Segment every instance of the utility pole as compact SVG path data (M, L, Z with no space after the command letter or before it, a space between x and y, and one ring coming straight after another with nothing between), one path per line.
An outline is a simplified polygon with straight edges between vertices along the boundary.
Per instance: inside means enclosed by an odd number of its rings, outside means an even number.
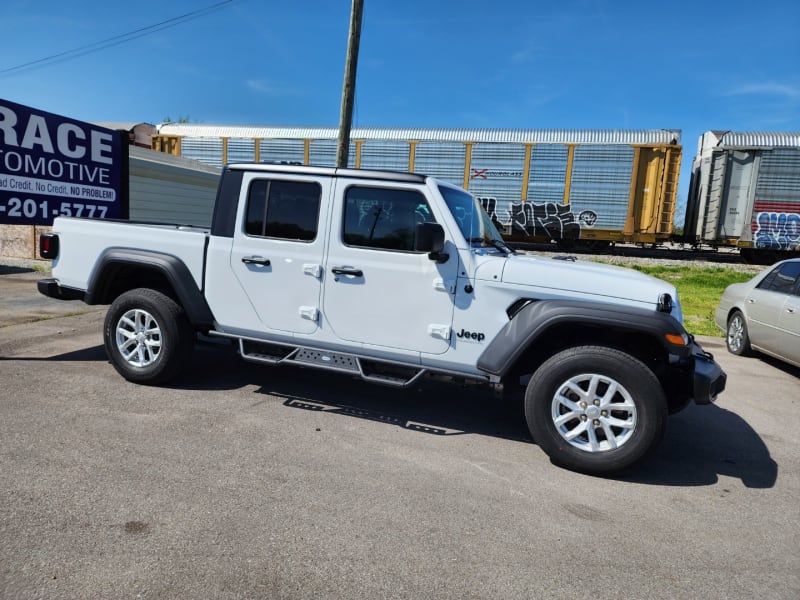
M342 95L336 165L338 167L347 167L348 163L350 133L352 124L352 116L355 93L356 76L363 7L363 0L352 0L351 15Z

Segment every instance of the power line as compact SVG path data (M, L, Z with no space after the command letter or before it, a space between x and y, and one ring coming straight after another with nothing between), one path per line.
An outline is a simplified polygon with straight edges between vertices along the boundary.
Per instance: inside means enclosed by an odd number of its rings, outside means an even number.
M129 32L39 59L4 69L0 69L0 77L36 69L62 62L125 43L161 30L170 28L213 12L237 1L238 0L226 0L209 6Z

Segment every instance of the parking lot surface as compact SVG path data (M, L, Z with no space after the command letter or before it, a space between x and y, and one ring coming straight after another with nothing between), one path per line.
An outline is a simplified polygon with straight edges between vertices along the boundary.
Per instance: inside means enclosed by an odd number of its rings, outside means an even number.
M429 382L419 390L393 390L318 371L262 367L240 362L227 345L203 340L195 349L193 366L176 384L161 388L137 386L122 380L108 363L101 344L102 309L27 322L4 320L0 333L0 598L786 598L800 598L800 371L766 359L728 355L720 338L701 339L729 374L728 389L715 406L692 407L672 418L665 441L652 457L634 469L609 478L583 476L553 466L530 438L518 408L501 404L487 391ZM0 298L12 288L0 276Z

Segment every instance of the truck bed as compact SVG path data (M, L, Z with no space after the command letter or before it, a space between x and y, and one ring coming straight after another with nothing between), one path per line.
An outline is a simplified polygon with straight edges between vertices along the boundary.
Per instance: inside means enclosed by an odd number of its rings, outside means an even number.
M98 257L109 248L127 248L157 252L177 257L188 267L197 285L201 290L206 240L209 234L209 229L190 226L157 224L125 221L105 221L60 217L54 221L53 232L58 234L60 239L60 253L53 263L53 275L63 286L83 290L87 290L94 264L87 257Z

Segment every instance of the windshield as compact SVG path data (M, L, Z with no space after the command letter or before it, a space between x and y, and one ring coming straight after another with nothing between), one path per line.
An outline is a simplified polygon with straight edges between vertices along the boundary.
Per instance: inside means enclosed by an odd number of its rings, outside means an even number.
M503 243L502 238L492 221L477 199L465 191L447 186L440 185L439 189L450 211L454 216L465 239L472 244L477 244L494 246L498 243Z

